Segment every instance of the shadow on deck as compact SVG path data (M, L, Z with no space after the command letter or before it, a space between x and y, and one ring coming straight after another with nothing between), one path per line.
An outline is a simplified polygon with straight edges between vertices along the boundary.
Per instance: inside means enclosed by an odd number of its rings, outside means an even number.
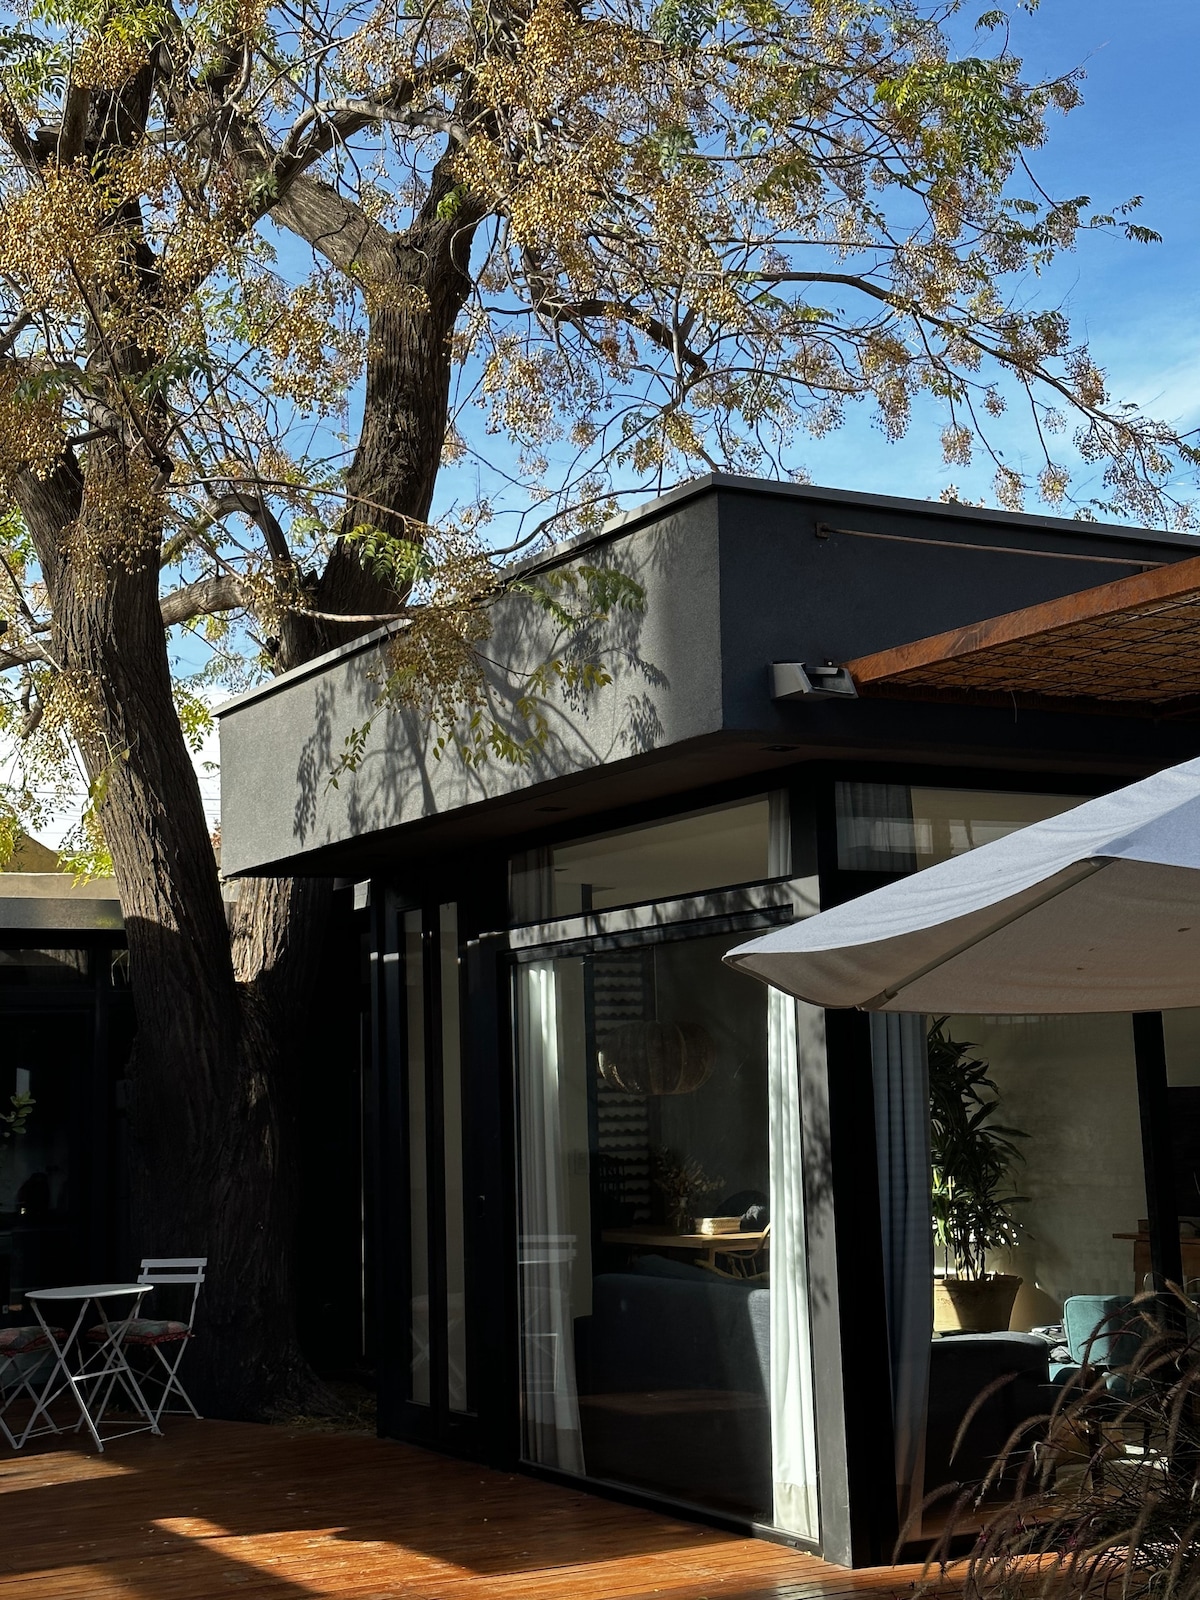
M886 1600L909 1593L920 1569L898 1567L851 1573L780 1545L754 1541L385 1441L242 1424L175 1420L160 1440L145 1435L112 1444L102 1458L78 1446L0 1455L0 1600L225 1600L303 1600L313 1596L377 1600L710 1600L827 1600L853 1594Z

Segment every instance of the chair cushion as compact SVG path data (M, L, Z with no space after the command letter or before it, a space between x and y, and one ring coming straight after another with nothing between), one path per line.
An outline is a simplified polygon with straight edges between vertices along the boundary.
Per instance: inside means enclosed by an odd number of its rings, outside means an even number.
M1058 1389L1073 1384L1079 1394L1090 1394L1089 1404L1095 1404L1105 1398L1096 1393L1095 1384L1101 1378L1108 1395L1118 1400L1127 1400L1149 1392L1150 1384L1144 1379L1131 1380L1124 1372L1095 1367L1085 1368L1079 1364L1067 1363L1050 1363L1050 1384Z
M48 1342L41 1326L31 1326L11 1328L0 1328L0 1356L12 1356L46 1347ZM64 1330L55 1328L51 1330L56 1340L61 1343L65 1336Z
M1080 1295L1068 1298L1064 1303L1063 1323L1072 1361L1077 1364L1086 1363L1094 1367L1111 1368L1127 1366L1135 1359L1147 1330L1145 1319L1129 1296Z
M171 1320L133 1319L124 1340L125 1344L148 1345L179 1341L190 1336L188 1327L186 1323ZM87 1338L99 1342L109 1336L103 1325L97 1325L88 1330Z

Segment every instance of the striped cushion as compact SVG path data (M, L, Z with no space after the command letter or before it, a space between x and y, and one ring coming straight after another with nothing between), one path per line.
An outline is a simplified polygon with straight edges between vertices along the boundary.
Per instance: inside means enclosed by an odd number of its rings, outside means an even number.
M189 1336L189 1330L186 1323L170 1320L132 1319L124 1341L127 1344L151 1345L169 1342L177 1342ZM108 1331L100 1324L88 1330L88 1338L97 1341L108 1338Z
M13 1328L0 1328L0 1356L12 1356L46 1347L47 1341L43 1331L38 1325ZM55 1328L51 1330L56 1340L61 1343L65 1337L64 1330Z

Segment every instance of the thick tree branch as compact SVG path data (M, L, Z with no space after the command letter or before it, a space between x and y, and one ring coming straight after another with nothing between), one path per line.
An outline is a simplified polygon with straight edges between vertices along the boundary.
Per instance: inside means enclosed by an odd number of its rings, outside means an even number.
M35 321L35 313L30 310L22 310L8 325L0 335L0 357L8 356L21 333Z
M35 175L38 171L37 150L8 94L7 90L0 86L0 129L17 159L28 172Z
M260 528L275 563L292 567L294 561L282 526L262 497L239 491L232 491L214 500L210 507L214 522L232 514L241 514L253 520Z
M253 602L251 586L237 575L227 574L197 581L173 591L161 598L160 609L164 626L170 626L185 623L203 616L250 608Z
M332 99L313 109L325 120L331 122L340 130L352 122L362 127L384 122L414 131L447 132L458 142L464 142L467 136L466 126L457 118L442 110L413 111L405 107L393 107L384 102L353 99Z
M330 100L309 107L297 118L283 140L273 166L273 173L281 196L296 178L324 154L375 121L404 121L406 111L418 95L449 81L461 73L462 65L455 55L447 53L438 58L421 71L387 86L369 100ZM427 126L419 121L412 126Z
M6 647L0 642L0 671L34 664L55 665L51 656L39 645L30 642L24 644Z
M73 161L83 152L91 103L91 89L72 84L67 91L57 146L57 157L59 164L65 166Z
M362 210L325 182L306 176L298 176L290 181L281 199L271 205L271 214L277 221L303 238L337 269L345 273L390 278L393 264L393 242L386 229L366 216Z
M555 300L548 295L540 296L535 293L532 300L534 310L554 323L565 323L581 328L585 321L597 318L619 321L643 333L654 343L699 374L708 370L708 362L684 342L683 334L662 321L640 310L634 305L613 299L592 298L570 303Z

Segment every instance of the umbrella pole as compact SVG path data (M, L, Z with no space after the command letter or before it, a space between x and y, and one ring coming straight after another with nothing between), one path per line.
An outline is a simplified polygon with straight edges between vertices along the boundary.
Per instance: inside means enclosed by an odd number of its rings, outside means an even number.
M1161 1012L1141 1012L1132 1016L1140 1118L1151 1265L1155 1290L1162 1292L1168 1284L1182 1285L1182 1264L1169 1107L1165 1042Z

